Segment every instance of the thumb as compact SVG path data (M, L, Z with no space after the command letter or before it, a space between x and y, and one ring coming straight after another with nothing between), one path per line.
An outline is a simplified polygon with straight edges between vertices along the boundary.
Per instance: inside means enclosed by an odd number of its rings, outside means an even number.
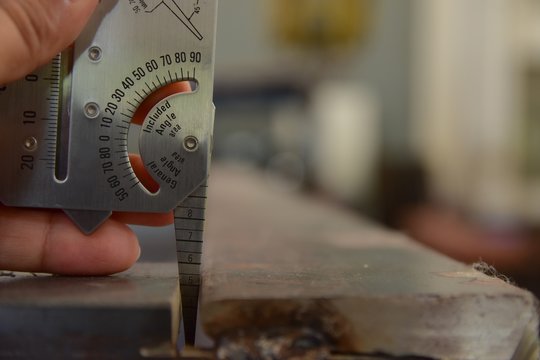
M2 39L2 45L0 49L0 84L9 82L21 77L47 62L56 54L72 43L81 31L99 0L0 0L0 32Z

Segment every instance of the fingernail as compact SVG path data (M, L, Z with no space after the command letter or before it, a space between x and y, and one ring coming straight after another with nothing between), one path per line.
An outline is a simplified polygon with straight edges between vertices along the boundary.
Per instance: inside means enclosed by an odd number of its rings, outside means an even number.
M135 261L138 261L140 259L141 255L141 248L139 244L137 242L137 245L138 253Z

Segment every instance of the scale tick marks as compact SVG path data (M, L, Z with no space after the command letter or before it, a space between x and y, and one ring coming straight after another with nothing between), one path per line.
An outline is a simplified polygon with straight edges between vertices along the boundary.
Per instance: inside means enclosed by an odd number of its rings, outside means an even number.
M139 96L141 100L144 100L144 97L137 91L134 92Z

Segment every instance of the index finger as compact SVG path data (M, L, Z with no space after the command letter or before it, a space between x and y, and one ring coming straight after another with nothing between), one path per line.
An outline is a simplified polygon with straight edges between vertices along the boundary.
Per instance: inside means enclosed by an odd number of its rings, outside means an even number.
M90 235L84 235L61 211L49 210L38 210L7 207L0 205L0 268L16 271L44 272L68 275L106 275L122 271L130 267L137 259L140 253L140 249L135 235L126 225L114 220L109 219Z
M0 83L8 83L25 75L46 62L73 42L83 28L99 0L0 0L0 33L2 37L2 46L0 46Z

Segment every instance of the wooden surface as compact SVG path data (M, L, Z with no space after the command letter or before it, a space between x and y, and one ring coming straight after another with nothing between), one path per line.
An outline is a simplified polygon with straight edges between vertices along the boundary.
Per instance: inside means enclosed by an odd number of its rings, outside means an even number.
M325 335L334 351L345 353L371 353L380 352L393 355L413 355L450 359L511 359L520 343L527 343L524 358L538 355L536 331L538 323L534 297L530 293L475 271L471 267L434 253L416 244L400 234L386 231L361 219L355 214L319 200L276 190L265 176L238 168L222 167L214 170L211 177L206 234L201 314L205 331L216 339L243 336L237 334L262 333L267 329L311 328Z

